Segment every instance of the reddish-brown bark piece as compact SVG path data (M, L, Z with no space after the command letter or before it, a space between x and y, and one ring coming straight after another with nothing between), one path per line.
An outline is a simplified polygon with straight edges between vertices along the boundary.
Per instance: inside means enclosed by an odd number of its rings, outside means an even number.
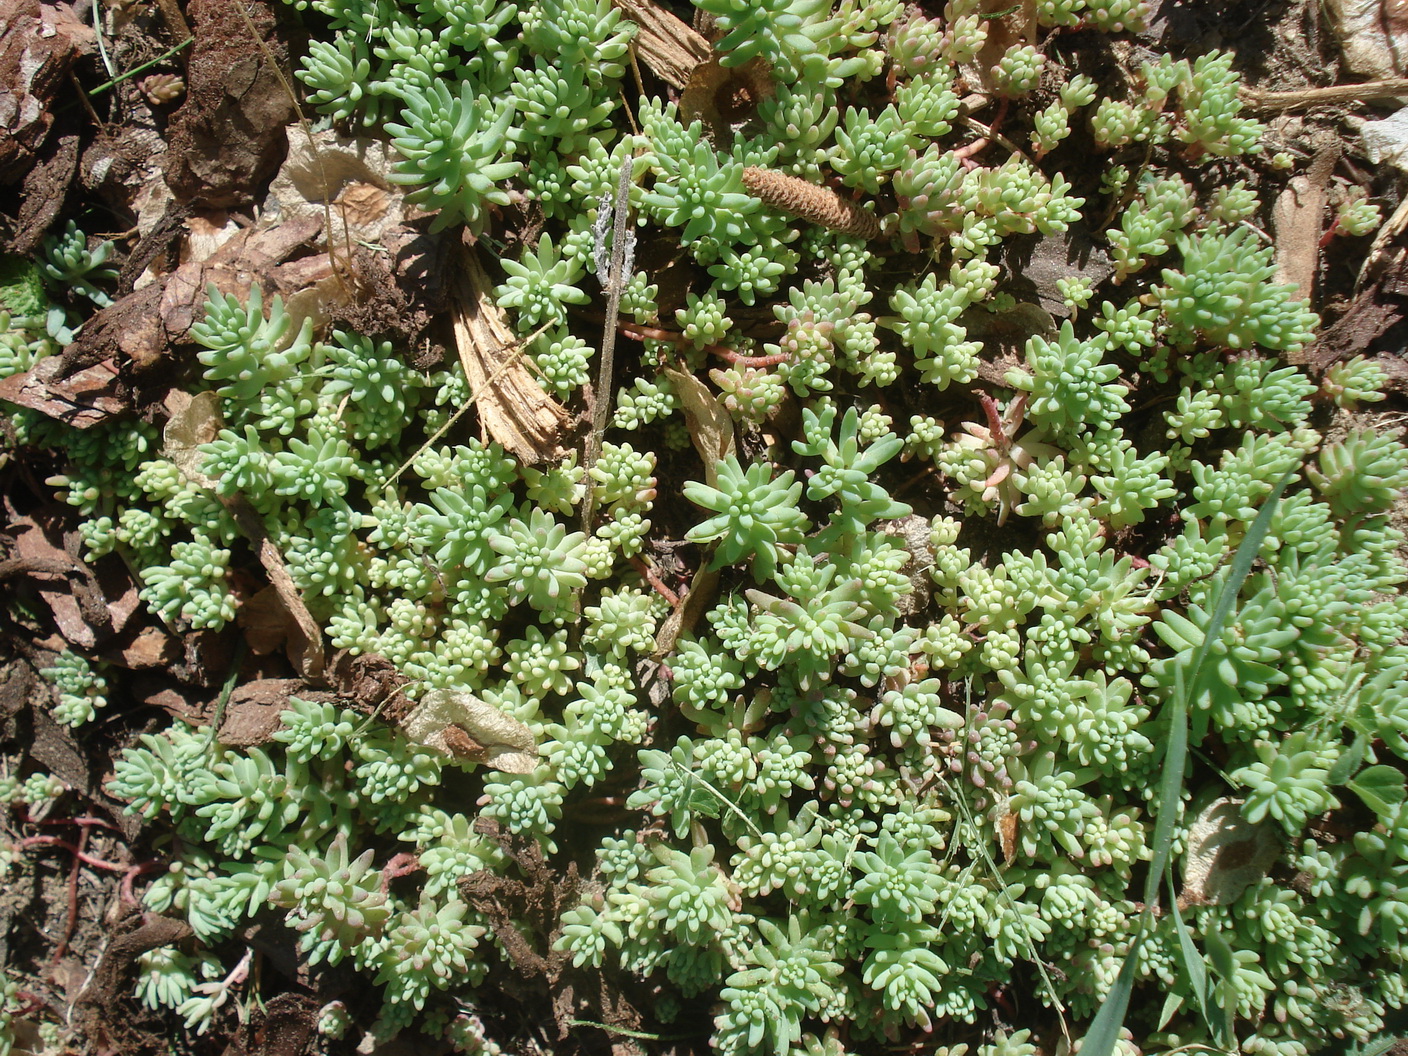
M269 4L255 0L193 0L188 11L196 39L190 54L187 99L172 117L165 177L178 200L204 208L242 207L251 204L277 169L287 146L284 127L297 117L290 94L287 50L275 31L275 17ZM270 57L284 69L271 68Z
M0 93L0 183L12 183L23 177L37 160L55 119L53 104L75 59L93 46L93 32L77 18L68 4L42 4L37 0L0 0L0 84L5 88Z

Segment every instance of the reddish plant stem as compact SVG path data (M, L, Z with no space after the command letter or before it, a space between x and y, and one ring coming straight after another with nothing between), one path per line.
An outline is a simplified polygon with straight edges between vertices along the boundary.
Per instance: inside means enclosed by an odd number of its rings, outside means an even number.
M755 357L745 356L731 350L717 346L707 346L707 350L714 355L734 365L764 369L786 362L791 358L790 353L780 353L764 356Z
M121 830L105 820L88 816L83 816L74 818L35 820L26 818L26 823L43 826L74 825L78 826L103 828L120 834Z
M166 867L163 863L155 860L151 860L133 865L122 878L120 890L121 897L124 902L131 905L140 905L140 900L136 897L133 887L136 878L147 873L161 871Z
M985 415L992 438L999 444L1003 444L1006 440L996 401L989 395L985 393L979 393L979 400Z
M992 141L993 136L997 132L1007 113L1009 101L1005 96L999 101L999 105L992 121L988 126L987 134L978 139L955 150L953 154L957 160L967 165L972 157L986 148Z
M618 328L621 334L631 339L643 341L648 339L672 343L678 347L683 347L691 344L691 339L683 334L637 324L621 323ZM725 346L717 345L706 345L703 350L737 365L764 368L778 364L790 358L790 354L784 353L760 357L751 357L745 356Z
M678 595L662 582L650 566L639 555L630 559L632 563L655 591L668 601L672 607L677 606L680 600Z
M20 849L27 849L32 846L56 846L68 851L84 864L114 872L125 872L131 867L107 861L87 853L78 846L58 837L44 836L33 836L22 839L19 843Z
M51 963L57 965L62 958L75 931L78 917L78 884L80 869L86 856L85 848L89 831L88 827L80 827L78 844L74 851L74 859L71 867L68 888L68 917L63 935L55 950Z
M122 873L120 896L125 903L139 905L133 886L137 877L164 869L165 864L154 859L130 865L118 864L88 853L79 846L57 837L39 835L25 838L16 845L22 850L37 846L55 846L67 851L75 857L75 873L80 864L107 871ZM71 819L73 823L84 825L80 832L85 837L89 827L112 828L107 823L96 819Z
M619 323L617 328L622 335L635 340L642 341L649 339L668 342L678 345L688 340L683 334L638 324Z

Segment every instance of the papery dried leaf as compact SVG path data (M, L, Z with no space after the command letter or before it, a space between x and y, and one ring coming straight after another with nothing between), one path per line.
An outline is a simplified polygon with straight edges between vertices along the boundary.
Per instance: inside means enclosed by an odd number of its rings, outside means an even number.
M202 472L203 458L198 447L216 439L223 425L220 409L220 397L211 389L192 396L179 390L171 390L166 405L171 414L163 431L163 452L181 471L186 478L201 487L213 490L218 481Z
M696 571L686 592L663 622L656 636L653 656L659 660L672 652L679 634L690 632L705 609L717 594L720 573L705 566Z
M257 656L267 655L285 646L291 637L299 637L298 626L284 604L277 590L272 586L266 586L241 603L237 612L236 620L251 651Z
M262 518L241 496L224 502L242 533L253 543L258 557L272 585L293 623L294 633L289 633L288 655L304 678L312 682L320 679L325 665L323 636L321 627L308 610L300 590L293 581L280 552L265 531Z
M403 197L388 180L391 169L390 146L383 140L344 137L331 128L309 135L297 125L287 128L288 152L270 187L270 195L276 200L283 216L315 219L322 228L330 226L332 247L345 255L354 242L379 242L386 229L404 218ZM323 246L329 241L328 231L321 231L316 244Z
M1296 285L1300 297L1312 296L1320 259L1320 240L1328 200L1327 184L1340 155L1340 146L1336 143L1330 147L1320 150L1305 175L1294 177L1275 202L1271 221L1275 239L1276 283ZM1308 358L1304 352L1287 354L1288 361L1302 364Z
M1005 812L999 815L995 822L995 826L1004 860L1004 865L1010 865L1016 857L1018 832L1020 819L1016 813L1010 811L1004 804Z
M472 760L494 769L510 773L531 773L538 765L537 743L532 730L522 722L466 691L437 689L427 692L419 704L400 723L409 740L456 758L470 758L483 752L480 758Z
M1218 905L1231 903L1248 887L1262 878L1281 853L1282 845L1275 824L1249 822L1242 816L1243 798L1221 797L1212 801L1193 818L1189 826L1183 872L1181 900L1186 905Z
M561 460L568 453L562 442L572 420L566 410L544 391L524 361L523 350L492 294L492 285L472 251L461 254L461 265L452 283L453 327L458 355L463 366L481 423L490 437L523 462L532 465Z
M695 119L701 119L717 144L724 145L731 139L734 128L754 115L760 102L775 91L769 72L771 66L757 57L738 66L726 67L721 64L721 57L715 55L695 67L680 97L679 110L682 123L688 125Z
M1272 213L1272 229L1276 237L1275 245L1276 283L1295 285L1300 296L1312 295L1319 261L1319 239L1328 198L1325 187L1305 175L1292 178L1277 198ZM1287 355L1292 362L1304 361L1304 353Z

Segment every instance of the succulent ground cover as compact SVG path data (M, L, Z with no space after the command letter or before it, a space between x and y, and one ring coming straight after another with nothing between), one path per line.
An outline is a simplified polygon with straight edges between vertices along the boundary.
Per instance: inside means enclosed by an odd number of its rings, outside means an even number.
M697 1L693 10L591 0L322 0L279 7L199 2L101 17L92 60L65 7L35 9L65 28L84 77L117 58L125 72L86 87L136 127L120 142L94 137L67 168L58 139L5 162L29 173L0 266L0 399L5 399L10 670L1 789L6 874L62 939L22 933L23 894L8 901L0 1051L718 1052L723 1056L903 1052L1008 1056L1209 1051L1265 1056L1373 1050L1408 997L1408 659L1401 430L1393 227L1370 249L1393 195L1321 136L1328 124L1258 117L1232 50L1189 47L1161 12L1130 0L907 6L895 0ZM94 209L42 205L41 181L72 178L137 226L120 238ZM86 127L56 104L57 129Z

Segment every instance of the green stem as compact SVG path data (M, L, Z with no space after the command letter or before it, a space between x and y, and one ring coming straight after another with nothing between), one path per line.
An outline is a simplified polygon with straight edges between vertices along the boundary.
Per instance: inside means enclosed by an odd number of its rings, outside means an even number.
M154 58L125 73L117 76L88 92L90 97L110 89L149 68L170 58L192 43L193 36L169 49L161 55Z

